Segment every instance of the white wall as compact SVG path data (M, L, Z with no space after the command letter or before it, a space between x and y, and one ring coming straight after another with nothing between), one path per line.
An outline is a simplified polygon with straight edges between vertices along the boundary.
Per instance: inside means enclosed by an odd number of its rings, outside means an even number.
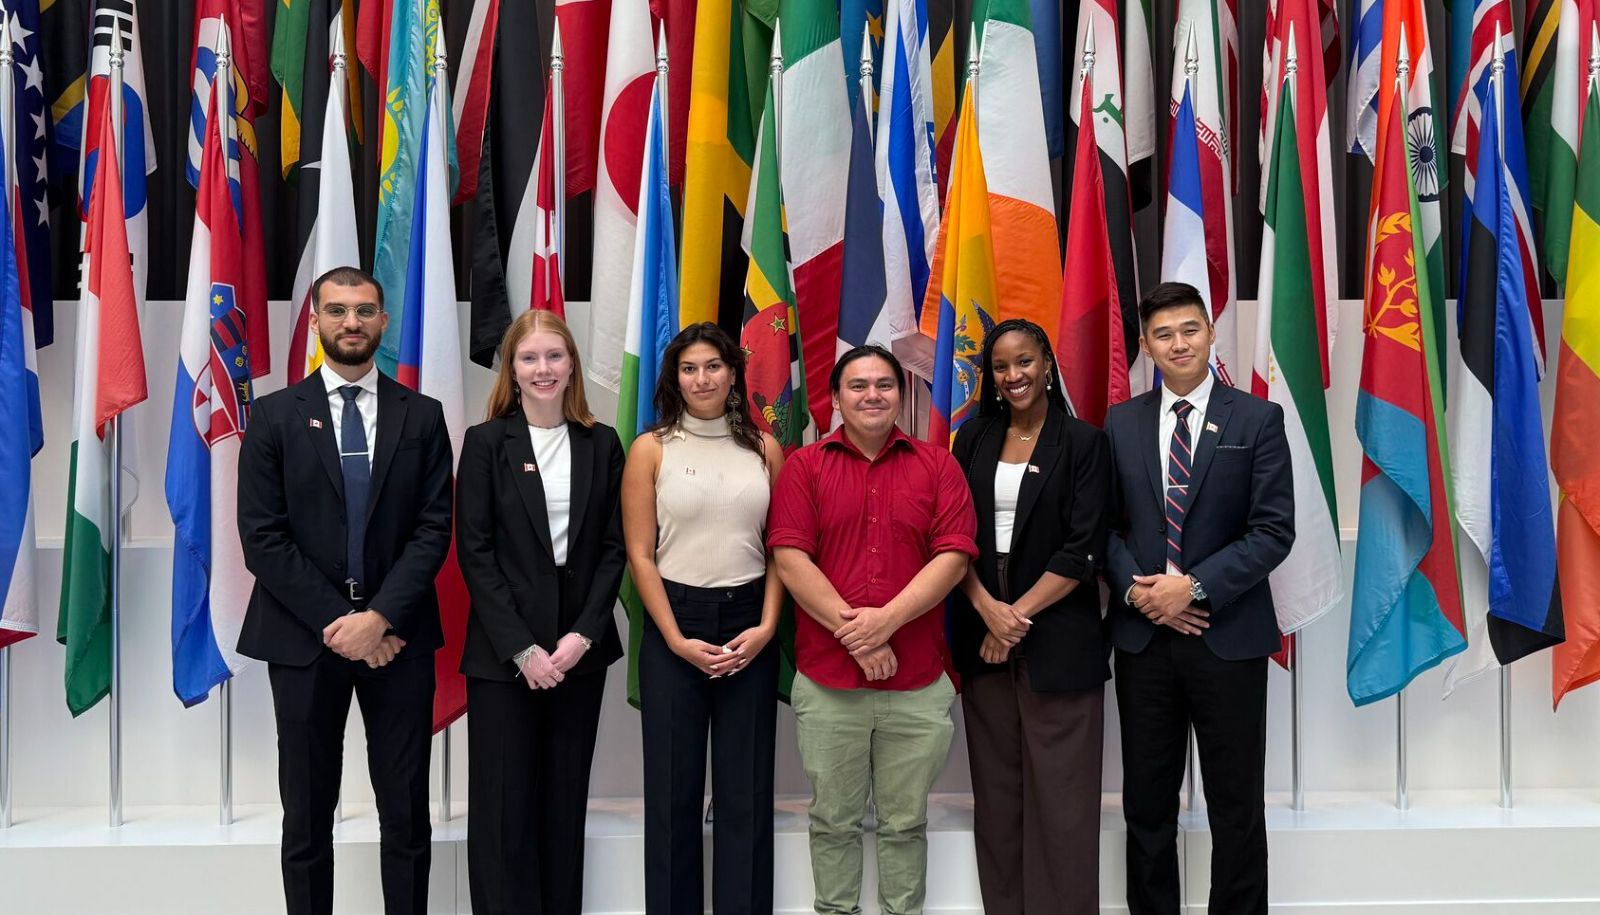
M145 349L151 388L149 403L135 411L137 451L144 470L140 498L132 513L125 582L124 652L125 804L212 804L217 796L217 701L184 710L171 691L169 642L171 529L161 488L181 303L150 303L145 320ZM64 513L74 367L75 302L57 305L57 343L39 355L48 444L35 463L41 598L44 634L12 650L14 793L18 807L100 805L107 797L107 703L74 720L67 715L62 695L62 651L53 641ZM1307 789L1390 791L1394 775L1395 718L1392 701L1357 711L1345 695L1343 675L1349 609L1343 606L1307 630L1301 646L1306 675L1304 723ZM1411 788L1483 789L1486 804L1493 804L1497 773L1497 691L1492 677L1469 683L1447 702L1440 702L1442 671L1423 675L1409 692ZM1551 713L1548 653L1523 661L1514 667L1515 769L1518 787L1600 788L1600 686L1568 696L1559 715ZM1352 425L1361 353L1361 304L1341 302L1330 406L1347 573L1353 556L1360 456ZM235 679L235 799L240 804L269 803L276 799L274 732L265 671L257 664ZM612 668L592 783L595 796L634 796L641 792L636 714L623 701L622 663ZM1269 706L1268 790L1289 788L1289 677L1274 668ZM777 784L779 793L804 794L808 789L796 755L792 721L786 709L780 713ZM368 799L358 712L353 710L347 752L347 797ZM1115 713L1108 714L1105 787L1112 792L1121 784ZM454 728L454 797L466 799L465 736L471 718ZM966 791L968 779L963 743L959 742L938 790ZM491 375L468 362L469 417L479 415ZM286 358L287 308L274 303L274 365ZM1252 303L1241 303L1241 354L1252 351ZM614 396L590 386L590 401L603 419L615 413ZM1546 304L1551 353L1559 333L1560 303ZM586 336L586 306L570 305L581 344ZM282 386L281 370L258 386L262 393ZM1547 418L1553 397L1553 373L1543 392Z

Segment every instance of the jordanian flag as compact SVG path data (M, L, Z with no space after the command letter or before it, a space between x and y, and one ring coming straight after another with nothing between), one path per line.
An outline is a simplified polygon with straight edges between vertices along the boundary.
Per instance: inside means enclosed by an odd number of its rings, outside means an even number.
M1338 537L1333 464L1326 398L1326 301L1312 257L1313 222L1308 214L1307 199L1317 199L1315 187L1307 193L1297 127L1300 102L1297 78L1299 62L1320 63L1320 49L1311 44L1317 35L1299 32L1305 43L1295 47L1296 35L1291 24L1285 53L1287 68L1277 94L1277 119L1272 128L1259 284L1252 391L1282 406L1295 486L1295 539L1288 557L1271 573L1270 582L1280 631L1289 635L1324 614L1344 597L1342 562ZM1285 0L1306 5L1308 14L1310 0Z
M1600 444L1594 433L1600 426L1600 74L1591 72L1586 82L1571 237L1572 268L1567 272L1566 303L1557 366L1556 397L1551 433L1550 463L1562 495L1557 510L1556 549L1566 642L1554 648L1552 660L1552 699L1557 706L1565 694L1600 679Z
M88 195L89 206L82 273L85 279L78 315L77 379L74 394L74 435L71 451L57 640L66 646L65 687L68 710L76 717L111 692L112 532L116 513L128 506L113 507L111 500L113 466L112 423L127 409L147 399L147 387L118 156L102 156ZM98 135L113 137L111 105L100 105Z
M745 309L740 341L746 356L745 378L752 416L760 429L771 434L788 452L799 446L807 421L806 381L802 372L801 337L794 293L788 269L788 243L783 224L783 201L778 168L775 80L769 80L757 144L757 156L752 174L743 242L748 258L745 288Z
M1375 176L1371 201L1363 327L1366 332L1355 428L1363 449L1358 543L1347 660L1347 691L1358 707L1395 695L1419 674L1467 648L1456 554L1449 460L1443 421L1443 389L1432 302L1430 270L1424 269L1426 240L1418 229L1422 210L1412 175L1415 166L1402 119L1401 76L1380 97Z

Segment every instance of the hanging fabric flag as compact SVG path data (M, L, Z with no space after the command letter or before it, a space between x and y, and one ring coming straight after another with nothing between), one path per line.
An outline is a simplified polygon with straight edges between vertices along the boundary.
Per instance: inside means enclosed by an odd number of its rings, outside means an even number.
M171 620L173 692L188 707L204 701L211 689L237 673L247 661L235 650L254 580L245 565L236 517L239 452L253 399L250 316L239 297L244 269L242 151L229 110L235 110L230 54L231 28L210 30L205 131L201 155L185 308L179 331L179 356L173 397L165 481L166 499L174 525Z
M927 47L929 63L929 96L933 121L934 167L938 198L942 202L947 189L956 132L956 109L966 76L957 62L960 58L957 23L966 19L956 11L956 0L926 0L926 26L924 43ZM980 4L972 4L973 23L981 23L984 14Z
M594 202L593 262L587 372L591 380L610 390L618 391L624 375L625 339L631 330L627 319L638 218L637 214L650 99L656 79L656 62L648 11L642 3L631 2L614 6L610 20L610 36L605 65L605 79ZM667 81L675 78L688 81L687 70L671 70Z
M299 254L291 298L292 319L287 370L290 385L318 370L324 358L314 320L313 281L334 267L360 265L360 256L350 153L350 120L347 113L348 72L352 69L346 51L350 17L337 5L320 7L305 37L306 53L329 73L314 78L308 73L301 83L304 120L300 136L303 154L301 164L296 170L296 243Z
M320 154L321 124L331 71L330 56L336 30L345 48L355 47L355 4L336 0L280 0L274 23L270 61L271 74L281 86L280 121L280 165L284 178L296 181L302 165L315 161ZM355 67L345 68L346 96L357 103L349 107L360 110L360 81ZM359 141L360 122L353 125Z
M410 247L398 310L401 314L398 381L441 403L453 456L460 456L466 421L453 251L450 230L448 83L442 51L443 35L433 28L424 50L431 65L425 72L422 119L416 167L416 197L411 213ZM459 670L470 600L452 542L450 551L436 579L444 644L434 655L436 685L433 700L433 728L436 733L459 717L466 709L465 681Z
M41 87L19 86L14 68L0 72L0 123L0 427L10 431L0 438L0 489L9 494L0 513L0 649L37 634L39 625L31 458L43 447L43 429L35 351L35 326L25 283L27 264L22 252L23 224L31 222L32 188L24 190L12 157L25 153L30 144L16 142L13 132L18 126L17 112L28 104L23 97ZM10 20L0 21L0 47L23 46L19 57L38 67L37 45L30 55ZM41 152L45 133L39 132Z
M1529 190L1542 232L1539 240L1544 266L1559 284L1566 280L1574 201L1581 102L1587 59L1585 41L1596 23L1595 0L1538 0L1527 4L1528 57L1521 88L1521 104L1529 172Z
M1377 106L1381 76L1381 52L1385 27L1385 0L1352 0L1350 60L1346 98L1346 142L1349 152L1365 154L1369 160L1375 160L1378 116ZM1412 42L1415 47L1419 39L1413 37ZM1426 45L1425 36L1421 40Z
M1395 695L1418 674L1466 648L1451 503L1449 457L1443 426L1443 390L1430 296L1424 237L1417 230L1421 212L1404 122L1406 72L1400 72L1379 97L1381 134L1375 139L1376 168L1371 200L1364 318L1365 340L1355 428L1364 453L1347 665L1347 692L1358 707ZM1385 58L1409 65L1409 29L1395 22L1393 47L1385 40Z
M107 106L114 32L120 34L123 57L122 142L117 144L123 158L121 171L128 240L133 261L134 289L143 296L148 274L148 217L146 176L156 169L156 148L148 113L137 10L132 0L93 0L91 48L86 71L79 71L88 87L68 91L72 107L55 109L57 146L67 146L77 154L79 218L86 220L89 208L88 191L93 185L102 149L110 139L101 135L102 119L100 109Z
M849 103L854 110L860 93L859 68L864 29L871 47L871 56L874 74L881 73L884 44L884 0L839 0L839 11L842 59ZM869 113L875 110L875 98L869 98ZM871 94L875 96L876 87L874 82Z
M235 91L229 93L233 108L230 114L236 121L233 140L239 147L238 163L243 234L240 256L241 272L234 293L246 319L251 368L257 378L271 372L270 329L268 325L265 244L262 226L258 139L254 123L258 114L266 110L269 80L264 0L198 0L195 11L190 69L192 75L186 176L191 186L198 190L204 139L208 124L212 84L218 64L215 49L224 45L232 49Z
M670 183L675 188L681 188L685 179L687 136L691 107L692 88L688 76L693 73L698 0L649 0L650 10L657 24L666 31L668 57L682 78L668 80L665 100L668 123L667 139ZM758 0L748 7L761 23L758 34L763 35L770 31L779 0ZM765 68L766 55L770 42L764 38L760 43L762 57L758 60L746 60L747 65L755 66L756 86ZM760 98L758 93L751 102L756 117L759 113Z
M1600 70L1591 63L1583 87L1583 103L1570 248L1572 257L1567 275L1566 302L1557 367L1556 394L1550 446L1551 466L1560 489L1556 539L1560 603L1564 616L1565 642L1554 647L1552 662L1552 704L1557 707L1565 694L1600 679L1600 443L1593 434L1600 425ZM1600 51L1600 32L1590 19L1584 34L1591 54Z
M882 229L884 208L877 194L870 90L857 92L852 121L850 155L846 180L847 193L836 356L870 341L893 344L886 325L886 287ZM819 425L819 433L825 435L836 425L831 421Z
M626 319L626 337L618 404L616 429L625 450L657 421L652 397L666 346L679 330L679 304L671 189L669 184L663 104L664 81L659 77L653 82L649 101L638 193L639 211L633 257L632 280ZM644 606L629 576L625 574L620 597L628 618L628 702L639 708L638 658L644 622Z
M563 101L565 118L564 147L566 154L566 193L570 198L595 188L607 63L607 47L613 0L557 0L555 14L564 48Z
M451 58L457 62L451 108L459 159L460 179L451 205L458 205L474 197L478 189L480 160L483 150L495 61L495 54L502 0L472 0L465 8L458 2L450 12L465 17L465 30L460 39L460 47L450 46Z
M380 286L391 295L405 287L414 221L412 211L423 192L419 180L419 152L428 102L428 54L440 32L439 0L403 0L394 6L387 50L387 80L382 98L386 98L379 136L380 151L379 205L372 271ZM404 311L392 310L389 329L382 339L377 356L379 369L398 378L399 346L405 336Z
M1105 98L1102 94L1096 110L1103 120L1117 112L1123 117L1120 127L1124 135L1127 179L1132 210L1141 210L1155 200L1156 124L1156 106L1151 44L1152 0L1093 0L1103 10L1111 10L1112 33L1120 33L1121 44L1099 44L1101 48L1119 47L1121 52L1117 65L1119 76L1113 109L1103 106ZM1083 30L1080 22L1077 60L1081 61ZM1109 52L1104 52L1100 64L1109 66ZM1096 30L1105 29L1105 21L1097 21ZM1096 10L1097 19L1103 20L1105 13ZM1120 14L1116 9L1117 2L1121 4ZM1074 102L1068 111L1077 109ZM1068 147L1074 147L1069 136ZM1096 89L1102 84L1096 79Z
M1104 384L1123 393L1105 406L1127 397L1126 379L1139 351L1138 287L1132 217L1135 204L1129 170L1137 141L1153 145L1153 120L1149 138L1139 139L1128 131L1137 127L1140 117L1134 99L1123 94L1124 76L1130 86L1137 82L1133 70L1124 74L1114 49L1123 47L1115 0L1093 0L1081 8L1074 60L1080 64L1072 88L1074 102L1069 137L1077 162L1084 163L1086 154L1081 132L1088 130L1098 152L1094 181L1100 184L1102 201L1094 214L1083 209L1094 199L1077 187L1082 170L1075 167L1069 192L1069 225L1062 308L1085 309L1078 314L1088 315L1106 301L1098 288L1104 279L1099 270L1099 259L1109 254L1116 296L1114 307L1121 311L1123 365L1085 370L1083 393ZM1078 329L1072 338L1057 338L1058 352L1069 353L1067 339L1102 339L1095 325ZM1097 220L1104 222L1105 253L1091 252L1102 231L1091 224ZM1084 241L1072 244L1073 222L1091 220L1076 227ZM1092 265L1088 274L1078 268L1087 257ZM1088 107L1079 104L1086 95L1091 100ZM1147 384L1137 382L1134 390L1142 390ZM1136 381L1142 380L1143 371L1135 371ZM1068 383L1069 394L1080 393ZM1062 360L1063 371L1071 360Z
M53 271L50 232L49 175L48 161L53 151L53 124L47 92L51 83L43 69L40 0L4 0L12 26L13 88L8 96L11 115L2 128L12 142L10 167L17 199L11 204L18 277L24 301L31 314L33 344L40 348L50 345L54 338L53 303Z
M40 0L25 0L39 8L39 32L43 41L41 61L46 107L51 123L48 129L51 139L48 162L51 181L58 181L76 176L82 137L91 43L91 0L55 0L47 5Z
M73 432L70 462L57 641L66 646L64 683L68 710L76 718L110 693L111 684L111 551L117 513L126 512L136 494L127 457L115 468L111 423L148 397L139 318L139 307L128 241L130 226L122 209L125 198L114 137L111 105L90 106L99 122L91 136L108 140L103 156L96 156L93 184L89 186L82 272L84 279L78 317ZM112 506L112 472L124 476L122 506ZM135 125L133 108L122 109ZM111 47L104 52L108 66Z
M1223 0L1180 0L1174 35L1174 62L1169 129L1173 150L1168 162L1177 163L1180 154L1176 147L1191 142L1176 117L1186 91L1189 96L1194 118L1193 142L1195 147L1198 183L1190 189L1191 199L1179 203L1200 216L1199 225L1184 226L1169 213L1164 229L1162 280L1186 281L1201 291L1214 324L1216 339L1211 351L1212 365L1220 381L1233 386L1240 378L1235 284L1233 279L1232 152L1229 143L1233 128L1228 121L1229 87L1225 25L1219 18ZM1191 271L1180 276L1176 271L1186 259L1193 263L1195 243L1203 244L1205 274ZM1174 165L1168 172L1168 206L1173 206L1177 177Z
M1064 155L1066 147L1065 114L1061 10L1057 0L1028 0L1032 36L1035 46L1035 66L1038 74L1049 159L1056 159Z
M1110 227L1110 211L1114 206L1126 211L1126 199L1114 200L1105 176L1107 157L1100 133L1106 123L1094 114L1094 100L1100 86L1095 72L1080 75L1076 91L1080 101L1074 166L1066 244L1065 273L1056 342L1056 360L1061 371L1066 394L1075 415L1097 426L1103 425L1108 408L1129 397L1129 346L1138 347L1139 326L1136 303L1130 305L1122 298ZM1085 66L1098 69L1098 62L1090 56ZM1090 37L1086 46L1092 55L1096 40Z
M1328 612L1344 598L1343 569L1338 533L1333 460L1326 399L1327 301L1320 266L1314 259L1312 239L1319 239L1322 228L1307 204L1321 199L1302 167L1301 136L1327 144L1326 117L1319 131L1301 131L1300 109L1316 105L1300 93L1326 91L1320 74L1322 55L1317 33L1306 28L1316 22L1312 0L1280 0L1280 53L1284 69L1267 75L1276 85L1272 100L1276 118L1271 135L1259 281L1252 392L1283 407L1295 492L1295 540L1287 558L1271 573L1270 583L1280 631L1290 635ZM1316 259L1335 254L1332 247L1317 252ZM1309 72L1300 76L1302 61Z
M533 232L529 308L553 311L564 318L565 312L561 259L564 240L565 167L558 159L559 131L563 122L563 103L558 72L552 70L547 90L539 138L527 194L531 198ZM561 52L559 28L554 40L553 60L559 59ZM514 236L513 254L517 253ZM513 261L513 270L518 268L517 262Z
M778 148L785 154L777 171L781 183L784 221L792 266L794 307L799 318L811 418L819 429L830 425L832 407L828 381L833 367L838 331L847 185L839 178L848 172L850 152L849 109L842 72L842 47L834 7L809 0L784 0L780 5L782 55L785 66L777 108L783 112Z
M741 326L743 314L743 280L748 260L739 246L755 149L755 126L760 115L762 79L770 52L772 14L776 12L776 2L768 2L760 9L744 0L700 0L696 22L682 211L681 299L683 324L713 320L731 331Z
M879 198L883 201L883 249L887 293L880 320L888 338L872 341L889 344L907 368L926 378L934 375L932 340L917 331L919 318L930 283L930 267L940 223L933 141L934 120L929 49L923 39L923 6L914 0L886 0L885 43L876 129L876 168Z
M1515 69L1504 44L1493 50L1485 93L1478 99L1481 129L1472 224L1462 256L1467 266L1459 312L1458 334L1463 371L1456 373L1449 420L1457 521L1468 542L1461 559L1465 616L1469 648L1446 672L1446 695L1464 681L1562 641L1560 604L1553 604L1556 556L1538 385L1538 348L1534 342L1518 227L1519 177L1527 177L1516 108L1506 117L1508 99L1515 100Z
M1504 51L1504 70L1514 90L1520 83L1509 0L1473 0L1472 60L1463 87L1452 133L1452 152L1465 157L1463 173L1463 205L1458 289L1465 290L1470 264L1468 253L1473 233L1476 172L1478 168L1482 112L1487 97L1497 38ZM1525 286L1523 299L1532 324L1538 374L1542 377L1545 361L1542 301L1538 284L1538 266L1534 246L1527 164L1520 116L1507 117L1503 106L1501 124L1507 135L1505 155L1511 158L1510 191L1522 265L1518 273Z
M360 0L357 4L356 47L359 61L380 91L387 89L390 52L390 43L396 0ZM384 123L380 117L378 138L381 147ZM380 99L387 99L387 94L380 94ZM403 3L412 3L416 0L402 0Z
M540 122L527 113L544 107L547 94L546 72L536 4L512 3L499 7L494 44L477 52L491 54L492 83L497 86L517 87L515 91L494 92L488 97L485 127L481 135L477 171L478 187L469 204L472 212L469 342L469 358L484 367L492 366L501 338L514 316L531 307L534 293L533 264L537 233L535 161L540 139ZM462 83L458 78L456 103L466 105Z
M995 326L999 303L988 192L973 81L969 78L964 89L949 191L937 238L936 261L940 266L937 285L930 284L923 310L938 313L928 442L948 448L960 426L976 412L981 353L987 333Z

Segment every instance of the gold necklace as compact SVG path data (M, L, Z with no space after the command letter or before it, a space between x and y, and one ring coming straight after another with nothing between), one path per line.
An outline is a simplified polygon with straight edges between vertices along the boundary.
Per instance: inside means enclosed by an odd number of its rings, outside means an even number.
M1032 432L1024 434L1019 430L1015 428L1008 428L1008 433L1015 436L1020 440L1024 442L1030 441L1039 434L1042 429L1042 422L1039 426L1034 428Z

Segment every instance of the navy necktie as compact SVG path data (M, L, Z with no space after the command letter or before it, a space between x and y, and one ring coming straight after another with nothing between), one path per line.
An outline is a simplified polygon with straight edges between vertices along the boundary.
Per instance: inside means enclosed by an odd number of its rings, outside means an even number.
M359 584L364 578L364 555L365 519L370 487L371 470L368 455L369 451L362 415L355 401L362 389L354 384L338 388L344 402L341 423L341 462L347 523L347 570L351 580Z
M1167 524L1166 559L1171 568L1182 571L1182 536L1186 510L1189 503L1189 486L1193 461L1191 437L1187 417L1194 408L1188 401L1180 399L1171 406L1177 420L1170 442L1165 493L1165 516Z

